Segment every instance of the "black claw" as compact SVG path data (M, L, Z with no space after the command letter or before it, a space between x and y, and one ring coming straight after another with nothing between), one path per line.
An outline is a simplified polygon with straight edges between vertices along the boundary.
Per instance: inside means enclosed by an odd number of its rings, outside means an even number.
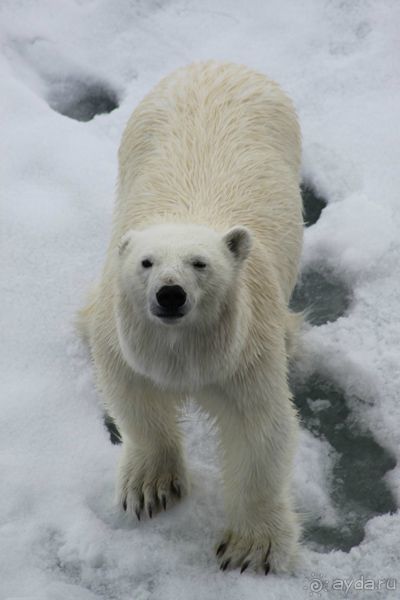
M268 563L266 564L265 565L265 575L269 575L268 574L270 571L270 564Z
M143 510L144 506L144 496L145 495L141 494L140 499L140 510Z
M224 561L221 565L221 570L225 571L230 563L231 562L231 558L228 558L228 559Z
M267 563L270 553L271 549L271 540L270 542L264 559L264 563Z
M227 544L226 542L222 542L219 546L216 552L216 556L222 556L226 550Z
M139 522L141 519L140 514L140 510L138 509L136 509L135 512L136 516Z
M245 561L242 566L240 571L241 575L248 567L250 563L250 560L246 561Z
M127 501L128 500L124 499L123 503L122 507L123 505L123 510L126 511L127 511Z
M150 518L152 518L152 506L149 502L147 505L147 511Z
M182 494L181 488L179 483L175 481L172 482L172 487L175 493L178 498L181 498Z
M166 496L164 493L161 497L161 502L164 510L166 510L166 505L167 503Z

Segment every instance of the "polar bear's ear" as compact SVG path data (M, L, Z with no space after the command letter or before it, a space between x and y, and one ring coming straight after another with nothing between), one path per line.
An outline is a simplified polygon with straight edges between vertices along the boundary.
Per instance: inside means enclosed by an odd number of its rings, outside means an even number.
M236 226L227 231L222 238L224 242L230 251L238 261L244 261L248 256L250 252L252 245L252 235L246 227L242 226Z
M123 235L118 246L118 252L120 256L122 256L133 238L135 233L134 230L129 230L128 232Z

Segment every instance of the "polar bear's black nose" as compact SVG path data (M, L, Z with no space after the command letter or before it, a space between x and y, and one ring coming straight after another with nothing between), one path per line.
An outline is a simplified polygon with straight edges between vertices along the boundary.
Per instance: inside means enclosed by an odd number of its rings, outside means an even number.
M156 295L157 300L160 306L168 311L175 311L184 305L187 297L186 293L182 287L178 285L168 285L160 288Z

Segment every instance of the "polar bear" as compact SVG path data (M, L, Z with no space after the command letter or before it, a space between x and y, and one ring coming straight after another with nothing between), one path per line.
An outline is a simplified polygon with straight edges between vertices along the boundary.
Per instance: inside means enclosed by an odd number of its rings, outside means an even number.
M190 396L212 417L219 432L227 523L215 550L220 567L282 572L292 569L298 552L300 528L291 497L291 474L298 424L287 381L288 350L298 320L287 307L296 280L303 233L302 206L299 190L300 132L293 105L275 82L243 66L208 61L181 68L160 82L134 111L126 127L119 150L119 180L112 235L102 276L80 318L80 328L90 345L98 383L109 411L119 429L123 441L116 495L121 508L139 519L166 508L188 492L188 481L177 420L179 407Z

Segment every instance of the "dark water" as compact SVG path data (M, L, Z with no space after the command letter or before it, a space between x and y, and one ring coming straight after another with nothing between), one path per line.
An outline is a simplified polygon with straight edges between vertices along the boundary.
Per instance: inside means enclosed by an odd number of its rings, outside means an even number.
M301 192L303 203L303 215L305 226L307 227L317 222L321 215L322 210L324 209L327 203L323 198L316 194L312 187L306 183L302 183L300 187L301 187Z
M103 83L92 81L85 81L81 79L67 78L53 82L48 100L49 104L53 109L61 114L79 121L89 121L96 115L111 112L118 107L119 101L116 92L107 85Z
M351 291L342 279L330 269L321 264L306 269L300 276L292 297L290 305L293 311L301 311L306 310L307 321L314 325L321 325L325 323L334 321L339 317L345 314L350 305L352 296ZM303 202L303 213L306 226L310 226L318 221L324 208L327 204L325 200L315 193L309 184L304 183L300 186Z
M313 542L322 550L340 549L346 551L361 542L364 536L364 526L369 519L377 515L395 511L397 507L393 496L383 477L396 463L395 459L375 441L371 433L361 429L348 406L343 391L328 378L319 373L315 373L304 382L293 380L292 387L303 425L314 435L327 441L337 453L332 474L332 502L339 516L339 524L335 527L322 526L316 521L308 523L305 533L306 540ZM318 403L318 410L312 409L315 400L325 400L323 404Z
M104 423L108 431L110 438L111 443L114 444L119 444L121 443L121 439L120 434L116 425L112 418L107 414L105 414L104 417Z
M306 320L314 325L320 325L334 321L341 316L345 315L351 303L352 294L345 283L333 272L322 265L311 268L301 274L293 294L290 304L293 311L301 311L306 310Z

